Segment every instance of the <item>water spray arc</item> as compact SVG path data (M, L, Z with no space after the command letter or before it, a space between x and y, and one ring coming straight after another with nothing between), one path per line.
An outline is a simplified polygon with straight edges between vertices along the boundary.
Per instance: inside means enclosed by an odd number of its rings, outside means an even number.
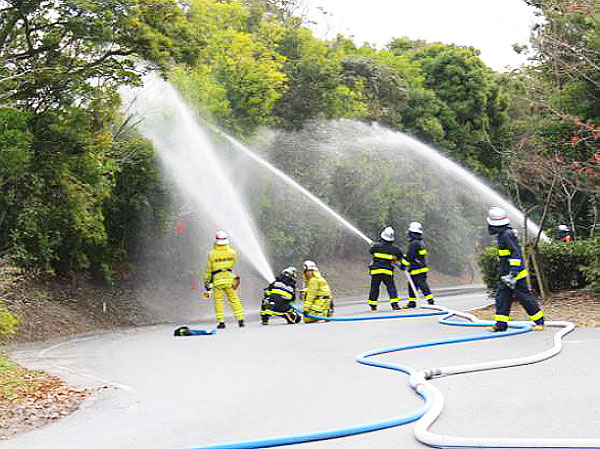
M133 111L140 121L137 127L145 137L152 141L160 160L176 186L190 199L197 208L198 214L208 215L214 226L225 229L237 247L255 267L262 277L270 283L274 279L274 275L263 251L252 219L231 181L224 169L224 165L215 152L214 146L206 132L201 128L193 114L171 85L154 75L145 78L144 89L123 91L122 96L131 102Z
M225 139L253 160L290 185L302 193L307 198L315 203L324 210L336 220L368 244L371 245L374 241L368 237L322 201L317 197L284 173L263 159L258 156L252 151L235 139L212 125L207 125L216 133ZM411 277L404 271L402 271L413 291L418 292Z
M495 205L503 207L509 214L520 223L521 227L525 227L525 216L514 205L492 189L487 184L480 180L472 173L444 156L433 148L406 134L388 129L374 122L372 126L375 131L378 138L383 138L397 145L406 145L416 149L421 156L433 162L447 173L484 195L490 201L490 205ZM537 234L540 230L538 225L532 221L528 219L527 224L528 233ZM365 145L372 144L372 136L365 136ZM549 241L548 237L542 231L541 236L542 240Z
M209 200L198 194L199 181L206 181L205 177L223 187L209 203L216 212L212 219L218 223L227 223L228 230L236 242L244 244L240 248L255 265L266 280L272 280L274 276L258 242L252 221L248 215L232 215L234 210L245 211L243 205L231 183L220 168L218 159L213 153L203 154L208 159L198 160L200 153L191 149L191 144L211 145L183 102L169 85L163 82L162 86L148 95L146 108L153 110L168 109L168 115L159 117L151 126L142 126L144 134L154 142L165 165L172 173L180 188L201 204ZM439 447L498 447L498 439L474 439L454 438L432 434L429 429L443 408L443 396L429 381L432 377L531 363L550 357L560 352L561 338L572 330L570 323L548 322L547 325L565 327L555 338L554 348L538 355L524 358L417 371L410 367L371 360L374 356L410 349L503 337L531 331L531 323L512 322L508 332L492 334L486 333L378 349L357 355L357 362L403 372L409 375L409 381L415 392L424 399L425 404L415 412L397 418L341 429L257 440L227 443L197 447L197 449L252 448L271 447L348 436L401 425L423 418L422 424L418 424L415 430L417 438L425 443ZM305 195L368 244L373 241L361 232L312 194L234 139L219 131L230 143ZM600 447L600 441L596 439L502 439L503 447ZM433 311L422 313L417 316L443 315L442 324L469 326L485 326L492 323L478 320L474 317L438 306L427 306ZM502 205L513 213L517 210L490 189L490 193ZM331 321L356 321L374 318L370 317L337 317ZM445 319L451 316L456 316L466 319L471 323L451 323ZM392 141L398 141L400 133L374 128L384 133L389 132ZM384 318L402 318L416 315L398 313ZM169 128L168 137L157 133L155 129ZM463 176L472 176L466 171L459 172ZM233 210L225 207L234 204Z
M232 145L273 174L290 185L301 193L307 198L317 205L352 232L370 245L373 241L369 238L330 207L317 197L284 173L260 157L236 139L220 130L213 125L209 125L212 130L232 144Z

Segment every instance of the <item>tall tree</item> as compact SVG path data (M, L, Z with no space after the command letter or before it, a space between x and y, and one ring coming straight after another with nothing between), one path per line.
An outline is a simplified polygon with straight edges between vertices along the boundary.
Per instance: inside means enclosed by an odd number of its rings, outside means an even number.
M590 235L598 227L598 205L600 197L600 14L597 2L590 0L575 2L563 0L528 1L545 20L534 27L531 43L532 49L531 57L533 62L523 73L523 91L522 98L527 100L529 112L520 124L522 133L510 160L511 171L520 184L535 195L544 197L552 193L550 206L554 220L569 223L575 235Z

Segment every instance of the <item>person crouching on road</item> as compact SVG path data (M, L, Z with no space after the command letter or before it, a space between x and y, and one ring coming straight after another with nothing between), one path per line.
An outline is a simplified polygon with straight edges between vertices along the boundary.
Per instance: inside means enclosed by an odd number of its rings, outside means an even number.
M394 272L394 263L399 263L403 258L403 254L399 247L393 244L394 238L394 229L391 227L387 227L380 233L380 242L374 243L369 250L372 260L369 266L369 273L371 276L371 282L369 296L367 303L373 311L377 310L380 287L381 282L386 286L392 309L396 310L400 309L398 295L393 276ZM405 268L401 265L401 269Z
M429 270L426 261L427 250L423 240L423 227L421 223L417 222L411 222L408 229L409 244L406 256L402 261L403 265L406 267L415 287L421 291L428 304L434 304L434 299L430 288L427 282L427 273ZM417 304L417 296L410 283L408 286L409 296L408 303L405 308L415 308Z
M535 325L534 330L544 330L544 315L527 284L526 278L528 274L515 232L510 226L510 221L503 208L494 206L489 209L487 219L489 235L497 237L500 266L500 283L497 290L495 300L496 306L495 325L485 329L491 332L497 332L506 331L508 327L509 317L513 295L518 299Z
M239 327L244 327L244 313L237 292L237 287L240 279L234 274L233 269L237 261L237 255L234 249L229 246L229 241L227 233L223 230L219 230L216 235L213 248L208 252L204 277L204 286L207 291L212 289L213 293L214 306L218 329L225 329L224 316L224 297L227 296L234 315L238 321Z
M306 289L304 301L304 319L305 323L317 322L319 318L314 318L307 315L327 317L331 315L332 311L332 304L331 291L327 280L323 277L315 263L307 259L303 266L303 275L306 282Z
M280 316L286 320L288 324L297 324L302 320L301 315L292 308L291 303L296 299L296 278L297 276L295 267L288 267L282 271L268 287L264 289L264 295L261 310L261 320L263 325L268 325L270 316Z

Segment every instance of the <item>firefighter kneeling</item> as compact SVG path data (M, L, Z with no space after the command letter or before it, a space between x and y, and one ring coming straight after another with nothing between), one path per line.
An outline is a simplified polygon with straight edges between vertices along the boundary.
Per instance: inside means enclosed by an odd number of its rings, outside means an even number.
M304 298L304 319L305 323L309 323L319 321L319 318L312 318L315 316L329 317L333 312L333 302L331 296L331 291L327 281L321 274L314 261L306 260L303 266L303 276L306 283L306 290Z
M280 316L284 318L288 324L296 324L301 322L301 315L291 308L291 303L295 300L296 294L296 269L293 267L288 267L282 271L268 287L264 289L264 295L261 310L261 319L263 325L268 325L270 316Z

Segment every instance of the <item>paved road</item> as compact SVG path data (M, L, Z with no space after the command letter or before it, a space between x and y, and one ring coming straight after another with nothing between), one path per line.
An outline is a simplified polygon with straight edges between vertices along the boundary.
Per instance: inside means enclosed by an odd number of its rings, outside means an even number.
M353 361L357 353L375 348L477 333L482 330L438 325L436 317L353 322L337 322L295 326L274 322L266 328L252 318L244 330L230 325L215 336L172 338L173 325L161 325L12 348L11 356L28 367L41 368L74 384L87 386L112 385L95 398L86 401L79 411L53 424L0 443L0 449L150 449L190 448L217 442L306 432L349 426L401 415L417 409L422 403L409 387L405 374L362 365ZM446 397L446 409L432 431L453 435L480 436L600 437L600 329L577 329L566 338L565 349L557 357L535 365L435 379ZM552 330L511 337L398 353L379 358L418 368L464 363L530 354L544 350L552 344ZM312 443L306 447L322 449L423 448L412 436L413 423L405 426L348 438ZM466 311L489 302L480 290L456 289L440 292L438 304ZM366 306L351 301L335 310L338 315L362 314ZM387 305L381 305L379 313L387 313Z

